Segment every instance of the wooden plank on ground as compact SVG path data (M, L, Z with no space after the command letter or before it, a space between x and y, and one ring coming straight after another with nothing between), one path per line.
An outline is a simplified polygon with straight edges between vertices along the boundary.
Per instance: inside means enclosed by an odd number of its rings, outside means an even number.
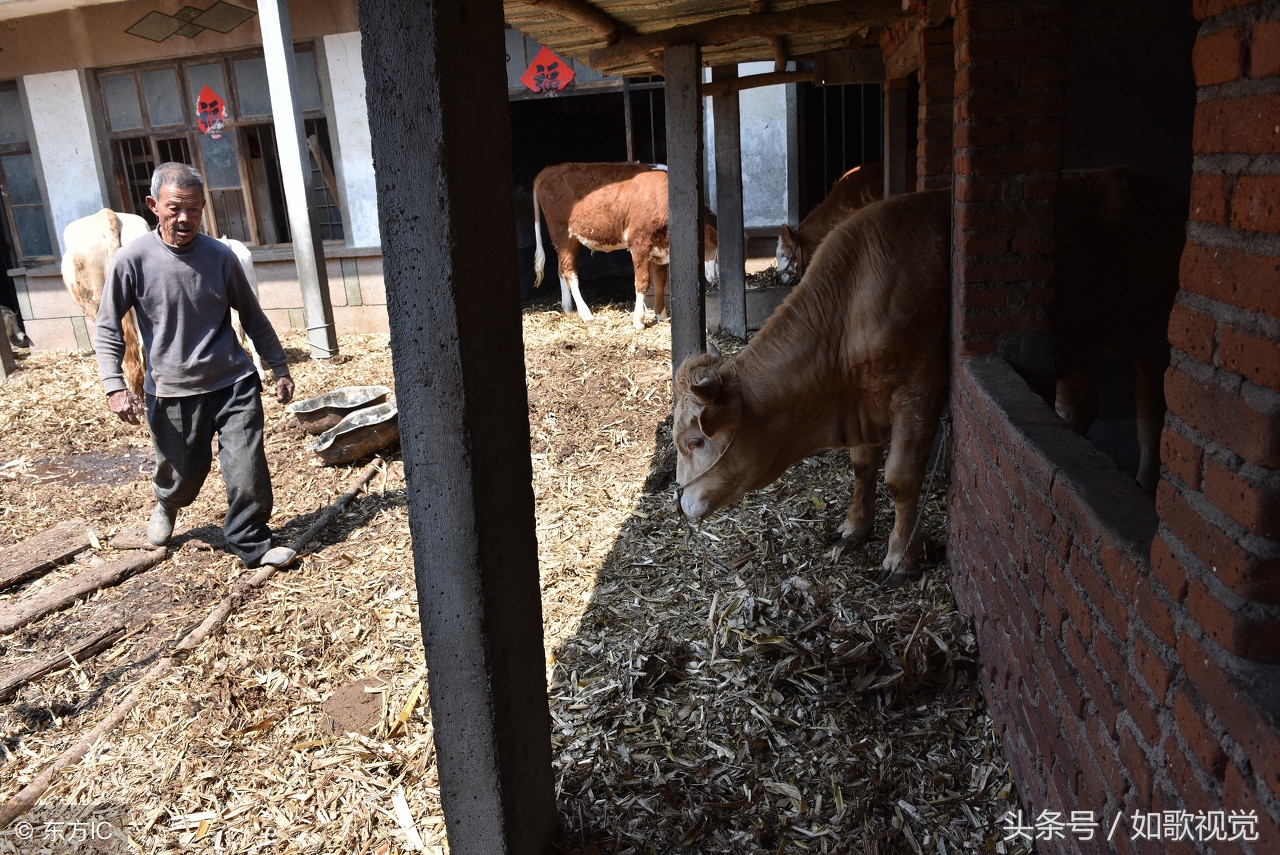
M124 624L112 626L63 646L62 651L38 659L6 672L0 674L0 702L6 702L24 685L49 673L86 660L108 648L126 634Z
M87 548L90 544L86 522L81 519L72 519L59 524L22 542L0 549L0 590L40 576Z
M126 579L157 564L166 557L168 550L161 548L152 551L132 553L118 560L80 574L40 592L0 606L0 635L7 634L45 615L69 606L79 598L99 589L120 583Z

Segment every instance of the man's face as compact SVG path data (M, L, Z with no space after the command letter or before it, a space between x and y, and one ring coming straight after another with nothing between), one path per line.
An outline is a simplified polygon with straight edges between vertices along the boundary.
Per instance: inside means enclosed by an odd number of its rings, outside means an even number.
M204 205L204 198L200 188L195 186L177 187L165 185L160 188L158 198L148 196L146 200L149 207L158 220L158 230L162 239L171 246L185 246L194 240L200 226Z

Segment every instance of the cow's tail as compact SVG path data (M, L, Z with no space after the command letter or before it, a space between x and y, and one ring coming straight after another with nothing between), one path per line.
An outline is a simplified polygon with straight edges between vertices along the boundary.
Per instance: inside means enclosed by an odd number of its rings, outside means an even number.
M122 361L122 371L126 384L131 391L140 396L144 395L144 379L146 367L146 360L134 310L130 309L122 319L122 331L124 342L124 353ZM101 211L104 217L102 240L107 249L104 276L109 276L114 257L123 244L123 225L120 218L114 211L105 208Z
M144 395L144 379L146 368L146 360L134 310L130 309L122 320L122 330L124 341L124 354L122 362L122 371L127 387L140 397Z
M535 234L535 253L534 258L535 280L535 288L540 286L544 274L545 260L545 255L541 238L540 213L540 208L537 193L536 181L532 193L533 215L533 222Z

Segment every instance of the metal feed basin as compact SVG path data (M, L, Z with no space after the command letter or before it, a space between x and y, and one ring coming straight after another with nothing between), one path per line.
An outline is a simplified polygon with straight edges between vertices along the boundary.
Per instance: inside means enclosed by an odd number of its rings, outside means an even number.
M336 425L320 435L309 448L326 462L339 464L352 462L371 455L399 442L398 410L394 403L383 403L378 405L359 410L346 416Z
M321 434L339 424L342 419L353 412L384 403L392 390L384 385L343 387L318 396L289 404L286 409L294 414L301 426L311 434Z

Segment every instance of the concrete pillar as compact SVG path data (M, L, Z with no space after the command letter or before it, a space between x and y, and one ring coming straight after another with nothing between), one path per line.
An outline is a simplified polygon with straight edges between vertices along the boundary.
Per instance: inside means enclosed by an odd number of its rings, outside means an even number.
M287 0L262 0L258 7L280 165L306 325L313 358L326 359L337 355L338 349L321 238L307 192L307 178L310 172L308 152L300 114L297 109L297 81Z
M914 148L908 152L907 129L907 80L905 79L886 81L884 85L883 154L884 170L884 194L886 198L908 192L907 159L915 156Z
M33 130L33 148L43 176L48 206L48 218L54 243L62 253L63 229L73 220L90 215L109 205L92 128L91 113L80 73L70 70L25 76L21 81Z
M669 284L671 309L673 374L687 357L705 350L705 284L703 274L704 235L699 225L699 213L703 196L703 117L700 90L700 49L696 44L667 47L664 53L669 202L670 269Z
M339 185L347 245L355 247L379 246L375 182L365 90L365 83L360 57L360 34L356 32L324 36L322 43L322 52L332 95L330 128L335 157L334 169Z
M720 309L719 325L722 330L740 338L746 338L745 249L743 213L742 155L739 95L736 89L713 97L713 110L716 207L718 226ZM737 79L737 65L713 67L712 81Z
M393 358L408 492L409 516L444 815L451 852L457 855L542 855L556 823L543 642L516 250L511 151L505 79L502 4L496 0L463 3L422 0L362 0L359 7Z

